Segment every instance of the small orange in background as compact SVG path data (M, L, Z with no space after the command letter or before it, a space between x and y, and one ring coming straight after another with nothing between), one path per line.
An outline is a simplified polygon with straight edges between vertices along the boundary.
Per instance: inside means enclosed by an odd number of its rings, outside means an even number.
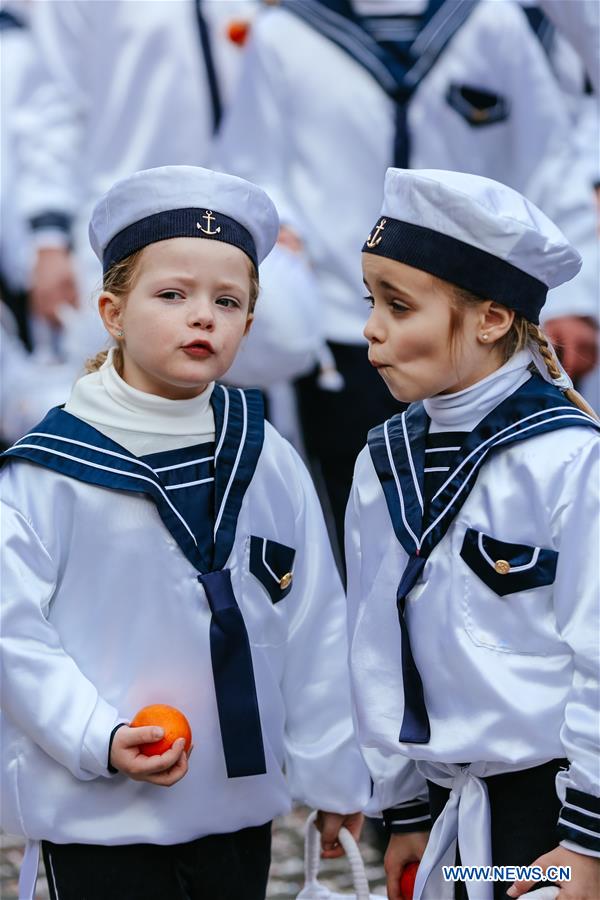
M139 710L131 722L129 727L152 726L157 726L164 729L164 737L157 741L139 746L140 751L147 756L160 755L168 751L178 738L185 738L185 751L189 752L191 746L192 736L191 730L188 720L182 712L172 706L161 704L153 704Z
M250 23L245 20L231 20L227 27L227 35L230 41L238 46L244 46L248 38L250 30Z

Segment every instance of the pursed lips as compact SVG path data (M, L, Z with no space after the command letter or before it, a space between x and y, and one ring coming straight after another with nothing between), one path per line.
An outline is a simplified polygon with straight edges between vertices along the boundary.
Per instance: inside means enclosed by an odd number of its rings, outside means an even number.
M213 347L208 341L196 340L182 346L183 350L190 355L199 356L206 356L211 355L215 352Z

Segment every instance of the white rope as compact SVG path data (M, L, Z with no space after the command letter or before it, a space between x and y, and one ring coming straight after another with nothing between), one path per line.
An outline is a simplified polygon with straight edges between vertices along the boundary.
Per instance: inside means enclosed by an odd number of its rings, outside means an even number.
M328 889L319 883L318 878L320 863L320 836L315 824L317 813L313 811L308 817L305 826L305 883L304 888L298 896L297 900L328 900L334 896ZM372 900L363 861L358 846L350 832L346 828L342 827L339 832L338 839L344 850L351 870L355 892L355 900Z

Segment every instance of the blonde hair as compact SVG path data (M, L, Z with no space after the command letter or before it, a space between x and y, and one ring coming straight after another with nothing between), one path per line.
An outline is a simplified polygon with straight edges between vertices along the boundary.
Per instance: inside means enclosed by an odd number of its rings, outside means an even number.
M140 260L144 247L110 267L104 275L103 280L102 290L114 294L124 306L127 297L135 285ZM250 286L249 315L253 314L259 294L259 281L258 272L253 262L248 257ZM103 364L107 358L110 349L106 349L99 352L93 357L86 360L84 371L88 374L97 371ZM122 374L123 360L121 345L117 342L114 352L113 359L117 373Z
M527 320L522 314L516 312L513 321L508 331L496 344L502 355L502 364L506 363L511 357L531 344L535 345L545 364L550 377L555 381L561 377L561 373L547 337L540 327ZM441 281L451 300L450 341L454 343L462 328L464 309L483 303L484 299L451 283ZM568 400L581 410L600 422L600 418L574 387L562 390Z

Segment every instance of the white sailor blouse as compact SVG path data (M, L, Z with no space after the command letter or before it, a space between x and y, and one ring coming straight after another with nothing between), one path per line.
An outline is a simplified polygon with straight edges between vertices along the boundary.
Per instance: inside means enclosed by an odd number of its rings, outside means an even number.
M344 599L316 495L305 468L294 450L263 419L260 394L216 386L211 397L216 427L215 442L138 458L91 426L58 407L7 452L1 478L3 526L2 716L2 826L35 840L113 844L140 842L170 844L263 823L289 809L291 796L325 809L346 813L363 807L369 797L369 779L354 738L350 710ZM163 702L182 709L192 725L194 752L186 778L166 791L108 771L110 731L146 704Z
M598 781L598 670L599 596L598 590L599 454L598 423L567 401L559 390L535 375L502 400L448 455L451 467L428 502L424 498L425 452L429 423L423 404L417 403L370 432L367 446L358 458L347 516L347 555L351 676L359 741L374 781L374 799L395 831L408 832L430 827L425 777L455 789L445 811L435 824L427 868L431 872L463 828L471 842L461 846L462 863L483 865L489 852L489 812L480 776L528 768L553 759L569 758L570 768L559 773L556 786L563 805L556 838L585 853L600 854L600 785ZM430 453L439 454L444 436L436 433Z

